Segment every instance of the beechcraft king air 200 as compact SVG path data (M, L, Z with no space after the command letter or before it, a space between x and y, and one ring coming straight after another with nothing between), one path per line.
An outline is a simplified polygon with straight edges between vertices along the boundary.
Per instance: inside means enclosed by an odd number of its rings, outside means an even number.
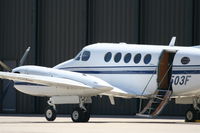
M123 43L116 44L112 43L98 43L84 47L75 58L59 64L52 68L31 65L18 67L8 72L0 72L0 78L5 79L13 80L16 89L24 93L35 96L45 96L49 97L48 106L45 112L45 116L48 121L53 121L56 117L56 104L79 104L79 106L72 111L71 117L74 122L88 122L90 116L89 112L85 106L86 103L92 103L91 96L104 95L109 96L111 103L114 104L114 97L150 99L145 107L137 115L152 117L156 116L160 113L171 98L175 98L176 104L189 104L194 105L186 112L185 119L186 121L191 122L199 119L200 112L200 108L198 105L200 101L200 47L180 47L174 46L175 42L175 37L173 37L168 46L141 45L133 44L132 45ZM4 63L0 62L1 66L5 68L9 68Z

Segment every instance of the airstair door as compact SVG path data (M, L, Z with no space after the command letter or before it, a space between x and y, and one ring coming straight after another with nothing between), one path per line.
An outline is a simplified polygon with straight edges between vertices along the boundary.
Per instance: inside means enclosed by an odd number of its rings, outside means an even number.
M163 109L168 102L173 91L171 83L172 72L172 68L174 57L176 53L176 51L164 50L163 50L159 58L159 60L157 70L157 88L156 90L150 99L148 103L144 108L138 115L143 116L145 115L146 116L150 117L157 116Z
M171 84L170 81L171 83L172 70L172 66L175 54L176 54L176 51L163 50L163 51L160 56L157 70L157 79L158 89L171 90L172 90Z

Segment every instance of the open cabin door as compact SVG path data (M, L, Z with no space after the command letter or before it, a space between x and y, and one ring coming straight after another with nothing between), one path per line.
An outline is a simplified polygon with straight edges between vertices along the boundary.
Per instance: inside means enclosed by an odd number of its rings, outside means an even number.
M138 115L143 116L148 116L150 117L157 116L162 110L168 102L173 91L171 82L172 72L172 68L174 57L177 51L167 50L163 50L160 55L157 70L157 88L156 90L150 99L148 103L144 108Z
M171 90L172 90L172 87L170 81L171 83L172 70L172 66L175 54L176 54L176 51L163 50L160 56L157 70L157 79L158 89Z

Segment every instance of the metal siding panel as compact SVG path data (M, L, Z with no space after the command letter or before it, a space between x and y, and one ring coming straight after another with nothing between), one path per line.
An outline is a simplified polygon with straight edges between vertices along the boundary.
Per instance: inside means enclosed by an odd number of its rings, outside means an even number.
M103 0L91 0L90 3L90 11L89 22L91 26L89 30L90 31L89 40L90 43L99 42L118 42L137 43L138 41L138 10L139 12L138 4L138 0L109 0L111 1Z
M75 55L86 43L86 32L85 28L86 24L86 0L70 0L66 1L60 0L44 0L42 3L41 7L42 15L42 20L40 21L41 27L45 27L41 29L41 37L40 44L41 48L40 53L41 58L39 58L39 64L52 67L59 63L75 56Z
M184 116L186 112L191 106L192 105L185 105L179 104L175 104L175 100L173 99L172 99L163 110L161 113L161 115L163 115L168 116L166 115L171 116Z
M107 96L103 96L101 99L99 96L91 98L93 99L93 101L91 107L91 112L92 114L103 115L134 115L137 111L137 99L129 99L115 98L115 105L111 105L111 104L108 97Z
M2 49L1 59L4 60L12 60L19 61L24 51L27 47L29 45L33 46L32 41L32 27L31 22L32 24L32 17L31 19L32 13L32 1L22 0L17 1L13 0L4 0L1 4L2 9L1 18L1 27L5 27L0 29L2 34L1 38L2 40L1 45L2 45L1 49ZM18 98L16 99L17 105L17 112L22 113L22 112L27 113L35 112L34 111L34 98L30 96L22 94L18 92L16 97ZM34 58L30 54L28 63L34 63Z
M141 3L141 17L142 15L140 22L141 22L140 31L141 35L140 36L140 43L157 44L163 44L167 45L169 42L172 36L176 36L177 40L176 44L179 45L185 46L187 45L191 45L192 41L192 31L193 33L192 25L193 21L192 17L193 9L192 11L193 5L193 1L183 0L156 0L148 1L142 0Z
M194 40L193 41L193 45L200 45L200 1L198 0L194 0L193 6L194 4L193 13L194 11L193 18L194 22L193 23L193 31L194 29L193 34L194 34L193 38Z

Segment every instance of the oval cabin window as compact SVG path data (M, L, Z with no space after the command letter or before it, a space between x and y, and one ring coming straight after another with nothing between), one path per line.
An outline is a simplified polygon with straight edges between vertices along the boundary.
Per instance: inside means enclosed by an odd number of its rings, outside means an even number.
M147 54L144 58L144 63L147 64L151 61L151 54Z
M122 54L121 53L117 53L114 58L114 60L117 64L121 59Z
M184 64L188 64L190 62L190 58L188 57L184 57L181 59L181 63Z
M134 59L134 63L138 64L140 62L141 58L141 54L139 53L135 55Z
M106 53L106 55L104 57L105 62L109 62L111 60L112 54L113 53L110 52Z
M131 60L131 55L132 54L128 53L124 56L124 62L127 63Z

